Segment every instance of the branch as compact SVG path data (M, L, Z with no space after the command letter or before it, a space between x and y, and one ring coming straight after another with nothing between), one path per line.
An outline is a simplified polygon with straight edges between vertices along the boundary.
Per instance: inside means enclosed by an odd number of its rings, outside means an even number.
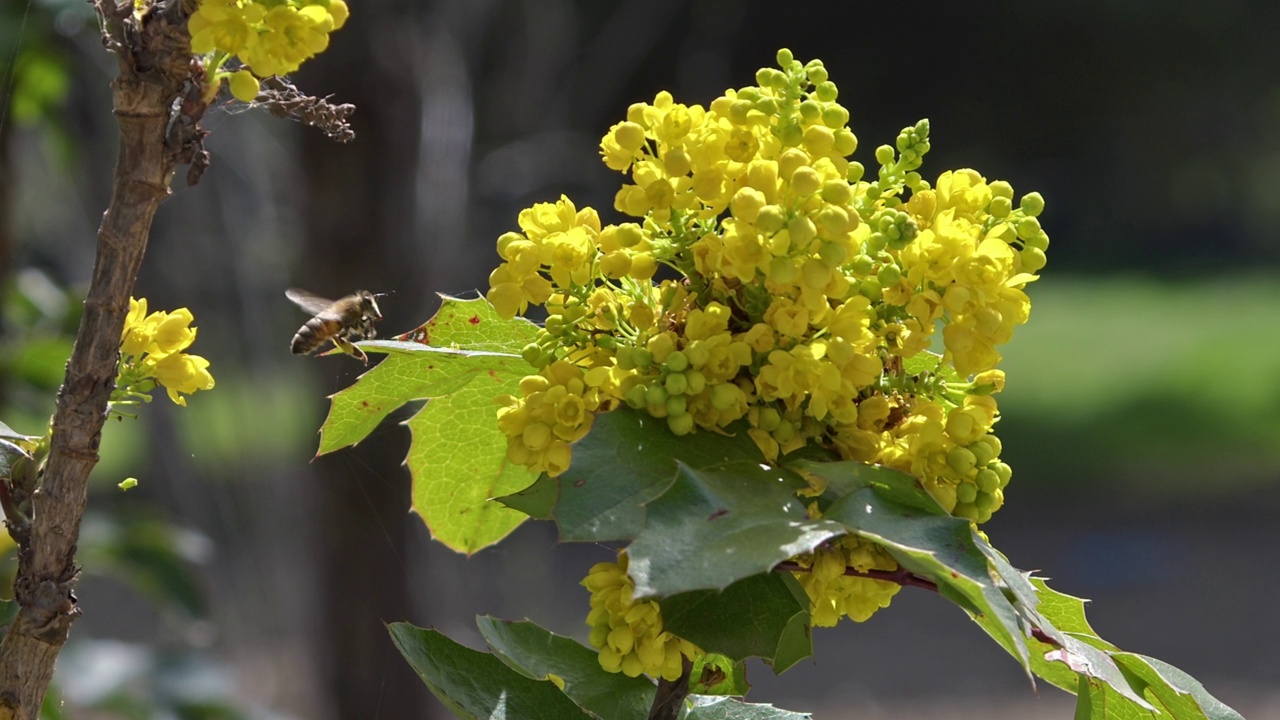
M190 102L198 66L190 55L185 14L152 12L136 17L132 1L94 0L107 47L118 55L120 73L112 85L114 106L120 134L120 144L110 203L98 232L97 255L81 321L52 420L50 453L39 485L10 500L15 506L30 501L31 524L18 533L18 568L13 590L20 609L0 646L0 719L36 720L59 653L79 612L73 592L79 571L74 558L87 496L87 478L98 460L98 448L117 366L120 335L156 208L168 195L174 169L184 158L195 166L202 154L198 124L205 106Z
M863 572L858 571L852 568L846 568L844 575L854 577L859 577L890 582L906 587L908 586L922 588L934 592L938 591L937 584L926 578L909 572L900 567L896 570L890 571L873 569ZM811 569L792 561L785 561L775 566L775 570L794 572L807 572Z
M691 673L693 665L690 659L682 656L682 671L680 677L673 681L659 679L656 693L647 720L677 720L685 700L690 692Z

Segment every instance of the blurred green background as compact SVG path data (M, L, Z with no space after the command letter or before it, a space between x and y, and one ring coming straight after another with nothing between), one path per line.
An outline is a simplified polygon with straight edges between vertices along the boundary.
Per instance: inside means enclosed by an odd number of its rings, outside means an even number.
M218 386L176 409L163 398L108 429L85 528L81 619L59 668L58 697L66 717L440 718L446 715L394 651L381 623L406 619L476 644L473 615L527 616L559 632L585 636L586 593L576 583L609 549L556 545L551 528L529 523L501 546L464 559L436 546L408 507L407 432L392 421L355 450L311 461L327 395L349 384L362 368L346 358L295 359L286 343L305 318L282 295L292 285L335 298L360 287L385 292L383 334L405 331L432 315L438 294L484 290L497 237L526 205L566 195L609 216L620 178L598 162L598 138L635 103L668 88L679 101L706 104L728 87L746 86L781 46L825 61L860 140L859 160L922 116L932 119L933 146L924 175L967 166L1048 199L1042 221L1053 241L1043 280L1031 286L1032 319L1003 351L1009 379L998 430L1015 473L1007 505L986 528L1015 564L1054 578L1056 588L1092 598L1094 625L1105 639L1178 665L1248 717L1280 717L1280 663L1269 650L1280 544L1274 531L1280 499L1280 80L1280 6L1270 2L887 4L823 2L794 6L748 0L362 0L329 49L294 78L307 91L357 105L354 143L336 146L317 132L230 104L213 107L205 121L214 163L197 188L178 187L160 211L137 291L156 308L190 307ZM0 6L0 420L34 434L46 423L73 331L115 160L109 86L115 67L82 0L13 0ZM817 633L817 659L778 678L756 667L754 699L831 718L1069 718L1070 699L1048 687L1034 695L1016 665L944 600L908 589L870 623ZM141 483L126 493L115 485L129 475Z

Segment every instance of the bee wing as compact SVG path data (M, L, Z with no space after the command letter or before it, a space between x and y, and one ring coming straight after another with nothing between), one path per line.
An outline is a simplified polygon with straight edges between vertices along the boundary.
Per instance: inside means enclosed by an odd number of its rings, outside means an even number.
M318 317L329 319L337 319L331 311L334 301L326 299L304 290L297 288L289 288L285 293L287 298L308 313Z

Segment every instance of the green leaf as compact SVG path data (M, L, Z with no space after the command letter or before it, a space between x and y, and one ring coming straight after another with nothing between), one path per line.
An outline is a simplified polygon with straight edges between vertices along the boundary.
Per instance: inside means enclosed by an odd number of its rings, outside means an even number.
M428 526L434 538L454 550L470 554L499 541L523 522L528 516L490 499L527 488L537 476L525 467L509 463L505 456L507 440L496 426L494 396L513 389L518 380L506 385L486 375L447 396L431 400L408 423L412 439L406 462L413 479L412 506Z
M1123 671L1101 646L1107 645L1099 639L1097 644L1087 642L1080 637L1063 631L1041 613L1040 609L1042 584L1037 586L1028 575L1014 568L1005 557L981 538L975 538L978 548L987 556L993 570L1003 583L1006 593L1024 623L1039 630L1043 638L1033 643L1031 650L1039 651L1035 644L1046 645L1046 651L1038 653L1040 657L1030 656L1030 668L1032 672L1054 683L1061 679L1061 668L1082 674L1105 683L1116 693L1137 707L1146 710L1154 709L1141 697L1141 692L1133 687ZM1047 670L1050 675L1042 675L1041 670ZM1083 621L1083 609L1078 617ZM1045 643L1046 639L1057 645Z
M501 318L491 304L483 298L463 299L441 294L442 306L433 318L414 330L395 337L394 340L443 348L464 348L470 350L519 355L525 346L535 339L539 329L537 325L523 318L517 317L509 320ZM375 348L385 343L374 341L360 346Z
M663 494L675 480L678 463L700 469L735 461L764 462L760 452L742 428L731 428L728 435L702 431L679 438L670 432L665 422L629 408L624 407L596 417L591 432L574 446L571 467L558 478L559 496L554 513L562 541L599 541L632 539L643 529L645 522L645 505Z
M544 680L549 675L556 675L564 681L563 692L581 708L596 717L606 720L646 719L655 693L655 683L643 677L631 678L619 673L610 673L601 668L596 652L569 638L551 633L529 621L511 622L482 615L476 619L479 630L491 649L508 666L525 676L537 680Z
M664 627L676 635L689 640L704 650L724 655L736 661L755 656L763 658L779 673L812 653L809 629L809 600L804 591L789 573L765 573L738 581L722 591L703 590L667 597L660 601Z
M1037 675L1078 695L1076 718L1156 718L1228 720L1242 720L1241 716L1209 694L1200 683L1176 668L1156 659L1122 651L1096 635L1085 615L1085 600L1053 590L1042 579L1031 577L1028 582L1035 588L1039 600L1037 608L1058 646L1032 638L1032 667Z
M947 515L945 511L914 476L884 467L853 461L829 462L819 462L804 459L786 463L792 469L819 477L828 482L825 495L829 495L833 501L864 488L872 488L882 498L934 515Z
M322 429L319 454L325 454L358 442L368 435L388 414L407 402L448 395L483 375L515 383L534 369L518 355L522 348L535 338L538 328L522 318L502 320L485 299L465 300L446 297L436 316L418 329L401 337L422 338L416 341L369 341L358 344L367 351L389 353L383 362L362 376L350 387L332 396L332 407Z
M502 539L525 519L524 515L490 499L524 489L537 478L531 471L506 463L506 439L496 426L497 397L517 393L520 380L535 370L516 353L535 336L538 328L524 319L502 320L485 300L447 299L434 319L405 337L452 345L448 348L428 346L417 340L361 342L365 351L389 353L387 357L350 387L332 396L331 410L322 428L319 455L362 441L391 412L409 402L426 399L428 403L407 422L412 438L406 462L413 479L413 509L422 517L436 539L458 552L473 553Z
M456 643L437 631L418 628L406 623L395 623L388 626L393 641L402 654L435 696L458 717L470 720L565 720L590 717L551 682L532 679L510 668L495 656L472 650Z
M554 509L559 496L559 482L544 473L536 480L534 484L517 493L495 498L499 502L511 508L522 512L535 519L544 520L552 520Z
M319 456L359 442L377 427L386 416L406 403L418 400L448 396L480 378L503 382L489 401L517 386L520 378L532 372L532 367L516 356L442 349L399 343L409 349L395 351L370 371L360 376L353 385L331 396L330 412L321 429ZM496 427L496 405L490 405L494 415L487 423Z
M769 705L748 703L722 697L696 696L691 695L689 699L692 706L684 720L809 720L812 716L807 713L799 713L780 709Z
M528 621L510 622L484 616L477 618L479 630L495 654L480 653L458 645L436 631L399 623L388 626L398 648L438 698L459 717L488 719L593 718L597 720L645 720L656 693L656 685L646 677L631 678L602 670L596 652L568 638L552 633ZM803 720L810 716L728 698L690 694L688 720ZM733 674L732 684L746 689L741 667L722 657L712 666L728 667ZM562 692L552 681L553 676L564 686ZM706 664L695 666L695 677Z
M823 517L843 523L853 532L886 548L903 569L935 582L941 594L959 605L969 613L983 616L991 621L983 627L1030 672L1027 646L1017 612L990 575L987 556L977 547L978 539L967 521L946 515L938 515L883 498L875 488L864 488L842 498L829 508Z
M7 481L13 479L15 468L19 463L31 461L32 457L25 449L17 444L6 439L0 438L0 480Z
M722 589L741 579L767 572L784 560L808 552L828 539L848 532L840 523L825 519L811 520L803 504L793 494L800 481L787 472L756 463L737 462L699 470L680 463L675 481L662 495L648 504L647 524L628 548L629 570L637 597L664 596L701 589Z
M1209 694L1201 683L1177 668L1154 658L1131 653L1117 653L1113 656L1130 677L1136 677L1145 683L1145 696L1156 706L1176 720L1206 718L1210 720L1243 720L1241 715Z

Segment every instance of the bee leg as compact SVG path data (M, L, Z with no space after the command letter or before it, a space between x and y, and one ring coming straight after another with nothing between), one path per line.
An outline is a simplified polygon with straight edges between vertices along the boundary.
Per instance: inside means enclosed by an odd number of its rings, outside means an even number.
M367 355L359 348L350 342L342 338L336 337L332 339L335 346L343 352L360 360L363 364L368 365L368 360Z

